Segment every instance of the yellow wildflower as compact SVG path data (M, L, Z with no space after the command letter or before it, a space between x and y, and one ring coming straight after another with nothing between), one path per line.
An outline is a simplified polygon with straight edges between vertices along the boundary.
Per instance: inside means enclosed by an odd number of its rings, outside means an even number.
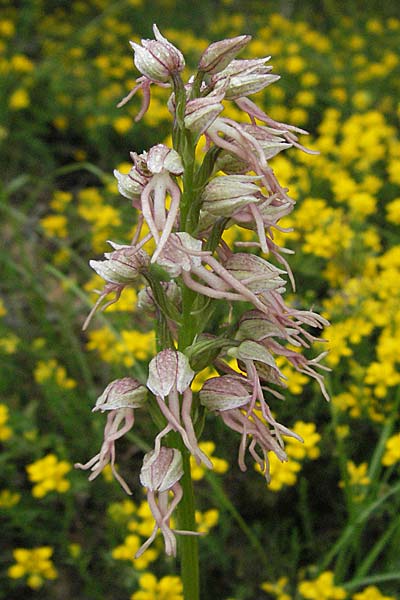
M291 459L302 460L305 458L315 459L319 457L320 451L317 445L321 439L320 434L316 432L316 427L314 423L306 423L302 421L297 421L291 429L304 440L303 444L294 438L290 437L286 438L286 453Z
M281 490L285 486L292 486L296 484L297 480L297 474L301 469L301 465L297 461L290 459L285 462L281 462L274 453L270 452L269 454L270 468L270 475L271 479L268 488L270 491L277 492ZM260 470L258 465L256 465L256 470Z
M263 582L260 587L264 591L276 597L277 600L291 600L292 596L286 593L285 589L288 583L288 577L280 577L275 583L267 582Z
M116 522L123 522L131 516L138 509L133 501L129 499L124 500L119 502L114 502L109 505L107 512L111 519Z
M46 579L53 580L57 578L57 571L52 562L51 557L53 553L53 549L48 546L44 546L31 549L18 548L13 551L13 555L16 562L17 563L8 568L8 576L13 579L18 579L27 576L27 585L33 589L39 589L44 583Z
M13 492L7 489L4 489L0 491L0 508L7 509L7 508L11 508L16 505L20 500L21 496L18 492Z
M376 199L367 192L358 192L350 197L348 201L352 214L356 217L360 218L368 216L374 213L376 209Z
M398 433L389 438L386 443L385 448L385 453L382 459L382 464L385 466L391 466L395 464L400 461L400 433Z
M15 26L14 22L9 19L1 19L0 22L0 35L6 37L12 37L15 33Z
M66 238L68 234L67 225L67 218L63 215L49 215L40 219L40 223L45 233L49 237Z
M396 225L400 225L400 198L396 198L389 203L388 203L386 207L387 215L387 220L392 223Z
M285 61L285 65L284 65L287 72L291 74L297 74L301 72L305 68L306 64L305 60L300 56L298 55L293 55L288 57Z
M142 544L141 538L138 535L132 534L126 537L123 543L112 550L112 557L116 560L130 561L136 570L141 571L147 568L149 564L157 559L158 555L158 551L153 547L148 549L143 555L136 559L135 556L136 552L138 551Z
M25 73L31 72L34 68L34 63L26 56L22 54L16 54L11 57L10 64L12 68L16 71L20 72Z
M219 474L223 474L227 471L229 466L228 462L223 459L218 458L213 456L213 452L215 451L215 446L214 442L210 441L206 441L204 442L200 442L199 445L200 449L209 457L213 465L213 471ZM193 456L190 457L191 465L191 471L193 480L199 480L203 478L206 471L206 469L203 464L199 465L196 462Z
M205 534L209 532L211 528L215 527L218 523L219 517L219 511L216 509L210 509L202 513L202 512L198 511L195 512L195 519L197 527L197 531Z
M159 580L151 573L144 573L139 580L140 590L131 595L131 600L183 600L183 587L180 578L175 576L165 576Z
M30 99L27 91L23 88L17 88L11 95L9 99L9 108L12 110L20 110L28 107L30 103Z
M65 493L70 487L70 482L63 477L72 469L71 465L66 461L59 461L54 454L50 453L43 458L36 461L27 466L26 469L28 474L29 480L35 484L32 489L32 495L37 498L41 498L52 491L56 491L60 493Z
M345 599L347 595L345 589L334 585L334 574L330 571L325 571L316 579L312 581L304 581L300 583L298 589L303 598L314 600L341 600Z
M352 600L396 600L396 598L392 596L388 596L381 594L380 590L375 586L369 586L361 592L355 593L357 594L352 595Z
M2 317L6 315L8 311L7 310L2 299L0 297L0 317Z
M8 407L4 404L0 404L0 441L5 441L9 439L12 435L12 429L5 424L7 423L9 416L9 412Z
M77 384L75 380L68 377L65 367L59 364L56 359L50 359L46 361L38 361L34 371L34 378L37 383L41 384L52 379L60 387L64 389L73 389Z
M370 479L367 475L368 468L368 464L364 462L357 466L353 461L347 461L347 468L349 479L349 485L354 486L366 486L370 484ZM340 487L344 487L344 483L342 480L339 484Z
M128 131L132 128L133 124L133 120L131 117L127 116L121 116L114 119L113 123L112 123L115 130L121 135L125 134Z

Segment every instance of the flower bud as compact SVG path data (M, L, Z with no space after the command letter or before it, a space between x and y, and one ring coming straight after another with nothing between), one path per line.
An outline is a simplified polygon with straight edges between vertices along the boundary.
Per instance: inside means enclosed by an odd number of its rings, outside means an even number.
M125 377L125 378L114 380L109 384L98 398L93 411L99 411L116 410L126 408L137 408L143 406L147 397L147 388L135 379L130 377Z
M212 214L218 216L226 216L230 215L238 209L246 205L251 202L256 203L261 200L260 188L253 182L260 177L241 175L225 175L227 176L214 177L205 187L202 193L202 208ZM259 197L255 197L258 193Z
M140 249L136 250L130 246L123 246L109 242L117 249L113 252L104 254L106 260L102 261L90 260L89 264L96 272L100 276L107 282L119 285L126 285L133 282L149 264L149 257L145 251Z
M199 393L199 397L201 404L210 410L217 410L222 411L237 408L244 406L250 402L252 395L249 391L237 378L226 375L211 378L206 381Z
M191 369L188 358L182 353L178 351L170 349L165 349L157 354L149 363L149 374L147 382L147 387L157 396L163 398L169 394L174 387L179 393L184 392L189 386L194 376L194 371Z
M134 61L136 67L143 75L152 81L159 82L167 82L172 75L180 72L184 69L185 63L183 55L177 48L161 35L156 25L153 25L153 29L156 40L141 40L141 45L134 42L130 43L135 52Z
M247 253L236 253L231 256L225 264L225 268L231 273L240 281L245 284L248 289L255 293L262 293L272 289L280 293L285 292L285 280L280 277L281 273L285 275L286 271L280 269L258 256Z
M239 365L244 364L244 370L247 370L246 365L249 361L254 363L258 374L260 378L278 385L283 385L283 375L279 370L271 353L260 343L250 340L246 340L237 347L230 348L227 353L228 355L237 359L239 363Z
M168 282L161 281L160 284L164 292L166 297L175 307L179 307L181 305L182 297L181 290L175 281L166 281ZM137 296L137 308L144 311L155 311L156 305L151 287L147 286L140 290Z
M215 120L224 108L220 101L223 99L223 94L217 95L210 95L206 97L194 99L189 101L186 106L184 121L186 128L198 135L203 134Z
M142 485L150 491L163 492L171 489L173 485L179 481L183 474L182 457L180 451L174 448L169 448L162 446L157 455L153 449L144 456L142 468L140 474L140 481Z
M198 70L212 74L222 71L240 51L243 48L248 44L252 37L248 35L242 35L233 38L227 39L213 43L204 51L200 59Z
M268 317L259 311L248 311L240 319L239 327L235 335L235 339L240 340L249 340L260 341L270 337L286 338L288 334L284 327L278 325L268 320Z

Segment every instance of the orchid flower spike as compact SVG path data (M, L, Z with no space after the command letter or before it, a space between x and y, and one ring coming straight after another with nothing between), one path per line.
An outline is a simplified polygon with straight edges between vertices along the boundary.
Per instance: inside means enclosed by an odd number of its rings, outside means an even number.
M109 241L109 243L115 251L104 254L106 260L102 261L90 260L89 263L93 270L107 282L102 291L98 292L100 296L86 319L82 328L85 330L88 326L93 316L100 306L105 297L114 291L115 297L102 306L101 310L103 311L109 306L118 301L124 287L134 282L147 269L150 259L145 251L136 246L124 245Z

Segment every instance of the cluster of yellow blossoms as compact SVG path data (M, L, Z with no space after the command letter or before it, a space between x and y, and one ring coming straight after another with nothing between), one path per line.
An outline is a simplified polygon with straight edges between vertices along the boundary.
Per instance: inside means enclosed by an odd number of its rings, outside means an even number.
M64 493L70 489L70 482L64 477L72 468L69 462L63 460L59 461L55 455L51 453L29 465L26 468L28 475L30 481L35 484L32 489L32 495L37 498L41 498L53 491L60 493Z
M42 586L46 580L54 580L57 576L57 571L51 559L54 550L48 546L43 546L31 549L18 548L13 551L13 555L15 560L15 564L9 567L8 572L9 577L13 579L27 578L27 585L31 588L36 590Z
M314 423L306 423L302 421L297 421L291 429L304 440L303 444L294 438L287 438L285 448L288 459L286 462L279 461L273 453L269 453L271 482L268 485L268 489L274 492L278 492L286 486L294 486L297 482L298 475L302 467L302 462L306 459L316 460L320 454L318 444L321 439L320 434L316 432L316 427ZM257 465L255 470L259 470Z
M334 583L334 573L331 571L324 571L316 578L312 580L304 580L299 583L298 587L298 591L301 597L305 600L396 600L395 597L383 595L376 586L369 586L360 592L349 594L345 588ZM271 596L279 600L292 600L292 595L288 593L288 577L283 577L273 583L271 582L264 582L260 587Z
M12 430L7 424L9 417L9 411L8 407L4 404L0 404L0 441L5 441L9 439L12 435Z

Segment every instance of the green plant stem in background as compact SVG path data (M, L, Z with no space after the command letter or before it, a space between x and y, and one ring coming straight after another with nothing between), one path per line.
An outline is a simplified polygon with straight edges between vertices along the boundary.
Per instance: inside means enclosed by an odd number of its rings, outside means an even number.
M199 559L198 536L194 535L181 535L179 539L181 577L183 586L184 600L199 600ZM177 508L177 524L179 530L196 531L195 514L195 505L190 462L190 454L180 439L178 442L179 448L182 454L184 473L180 481L183 492L183 497Z
M352 544L353 536L363 528L369 517L391 497L400 492L400 482L399 482L388 490L388 491L362 511L354 520L347 525L342 534L321 563L319 569L319 573L326 569L337 554L347 548Z
M206 481L210 484L216 499L219 506L226 509L237 523L255 550L265 569L269 569L270 562L266 553L262 545L257 537L237 510L225 492L217 476L216 476L211 472L207 472L205 475Z

